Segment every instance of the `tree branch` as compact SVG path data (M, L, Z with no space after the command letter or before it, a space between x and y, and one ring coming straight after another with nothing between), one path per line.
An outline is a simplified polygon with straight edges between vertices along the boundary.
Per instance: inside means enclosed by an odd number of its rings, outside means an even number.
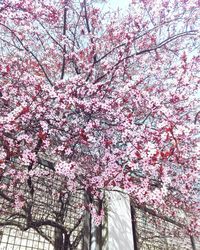
M0 23L0 25L7 29L12 33L10 34L13 34L24 49L26 51L30 54L32 55L32 56L37 62L44 74L46 78L50 84L52 87L53 85L53 84L47 74L43 66L39 60L34 53L30 50L29 49L29 48L24 45L21 39L17 36L13 30L4 24Z
M166 216L160 214L154 211L153 209L142 206L130 204L141 210L159 218L172 224L176 225L177 227L184 228L185 226L185 225L174 220Z
M64 7L63 22L63 36L66 36L66 26L67 10L67 1L65 0ZM64 44L63 51L63 58L62 63L61 76L61 80L64 79L65 68L66 62L65 58L66 50L66 44Z

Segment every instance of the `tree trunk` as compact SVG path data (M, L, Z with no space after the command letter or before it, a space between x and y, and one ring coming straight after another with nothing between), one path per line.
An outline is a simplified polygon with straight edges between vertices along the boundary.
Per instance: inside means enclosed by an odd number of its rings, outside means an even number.
M63 246L62 250L70 250L71 248L70 247L70 243L69 236L65 234L64 237Z
M195 241L193 236L190 236L191 243L192 247L192 250L196 250L196 248Z
M82 250L90 250L91 242L91 217L90 213L87 208L84 213L84 217L83 234L83 241ZM92 200L91 199L90 195L86 192L85 191L84 198L84 199L86 207L90 204Z
M135 209L131 204L131 210L132 224L133 238L134 246L134 250L138 250L137 238L136 223L136 216Z
M60 229L56 228L55 229L55 234L54 249L57 250L63 250L63 235Z
M88 250L90 249L90 245L91 231L91 217L89 211L86 210L85 213L84 220L83 239L83 245L82 250Z
M69 236L65 234L61 233L63 232L61 231L60 230L56 228L55 231L55 235L54 250L70 250L70 245Z

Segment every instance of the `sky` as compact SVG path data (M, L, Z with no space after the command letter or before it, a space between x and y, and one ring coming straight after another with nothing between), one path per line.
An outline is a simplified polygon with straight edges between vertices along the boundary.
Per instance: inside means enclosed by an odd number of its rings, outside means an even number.
M115 10L119 8L120 9L126 9L131 1L132 0L107 0L108 4L107 3L105 4L106 3L102 4L105 6L102 8L106 9L110 7L111 9L115 9Z
M123 9L127 8L130 2L130 0L109 0L110 4L112 8L114 7L119 8L117 7L121 8L125 8Z

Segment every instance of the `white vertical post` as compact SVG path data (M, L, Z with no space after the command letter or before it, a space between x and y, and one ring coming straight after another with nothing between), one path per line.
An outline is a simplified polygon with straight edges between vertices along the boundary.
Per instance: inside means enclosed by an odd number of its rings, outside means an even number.
M133 236L132 225L131 211L130 204L129 196L119 191L111 191L107 193L108 197L108 201L107 216L108 214L107 223L107 238L106 243L103 249L108 250L134 250Z

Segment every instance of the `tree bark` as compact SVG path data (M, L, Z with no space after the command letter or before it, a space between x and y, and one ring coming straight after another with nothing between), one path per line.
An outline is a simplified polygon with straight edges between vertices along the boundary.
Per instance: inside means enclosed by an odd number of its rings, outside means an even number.
M55 229L55 234L54 249L57 250L63 250L62 245L63 247L63 235L60 229L56 228Z
M195 241L193 236L190 236L191 243L192 247L192 250L196 250L196 248Z
M61 230L56 228L55 231L55 237L54 246L54 250L70 250L70 243L69 236L67 234L63 234Z
M86 208L84 215L83 238L83 243L82 250L90 250L91 240L91 217L90 213ZM91 198L90 195L85 192L84 199L86 206L91 202Z
M131 205L131 210L132 224L133 238L134 246L134 250L138 250L137 234L136 227L136 216L134 207Z

